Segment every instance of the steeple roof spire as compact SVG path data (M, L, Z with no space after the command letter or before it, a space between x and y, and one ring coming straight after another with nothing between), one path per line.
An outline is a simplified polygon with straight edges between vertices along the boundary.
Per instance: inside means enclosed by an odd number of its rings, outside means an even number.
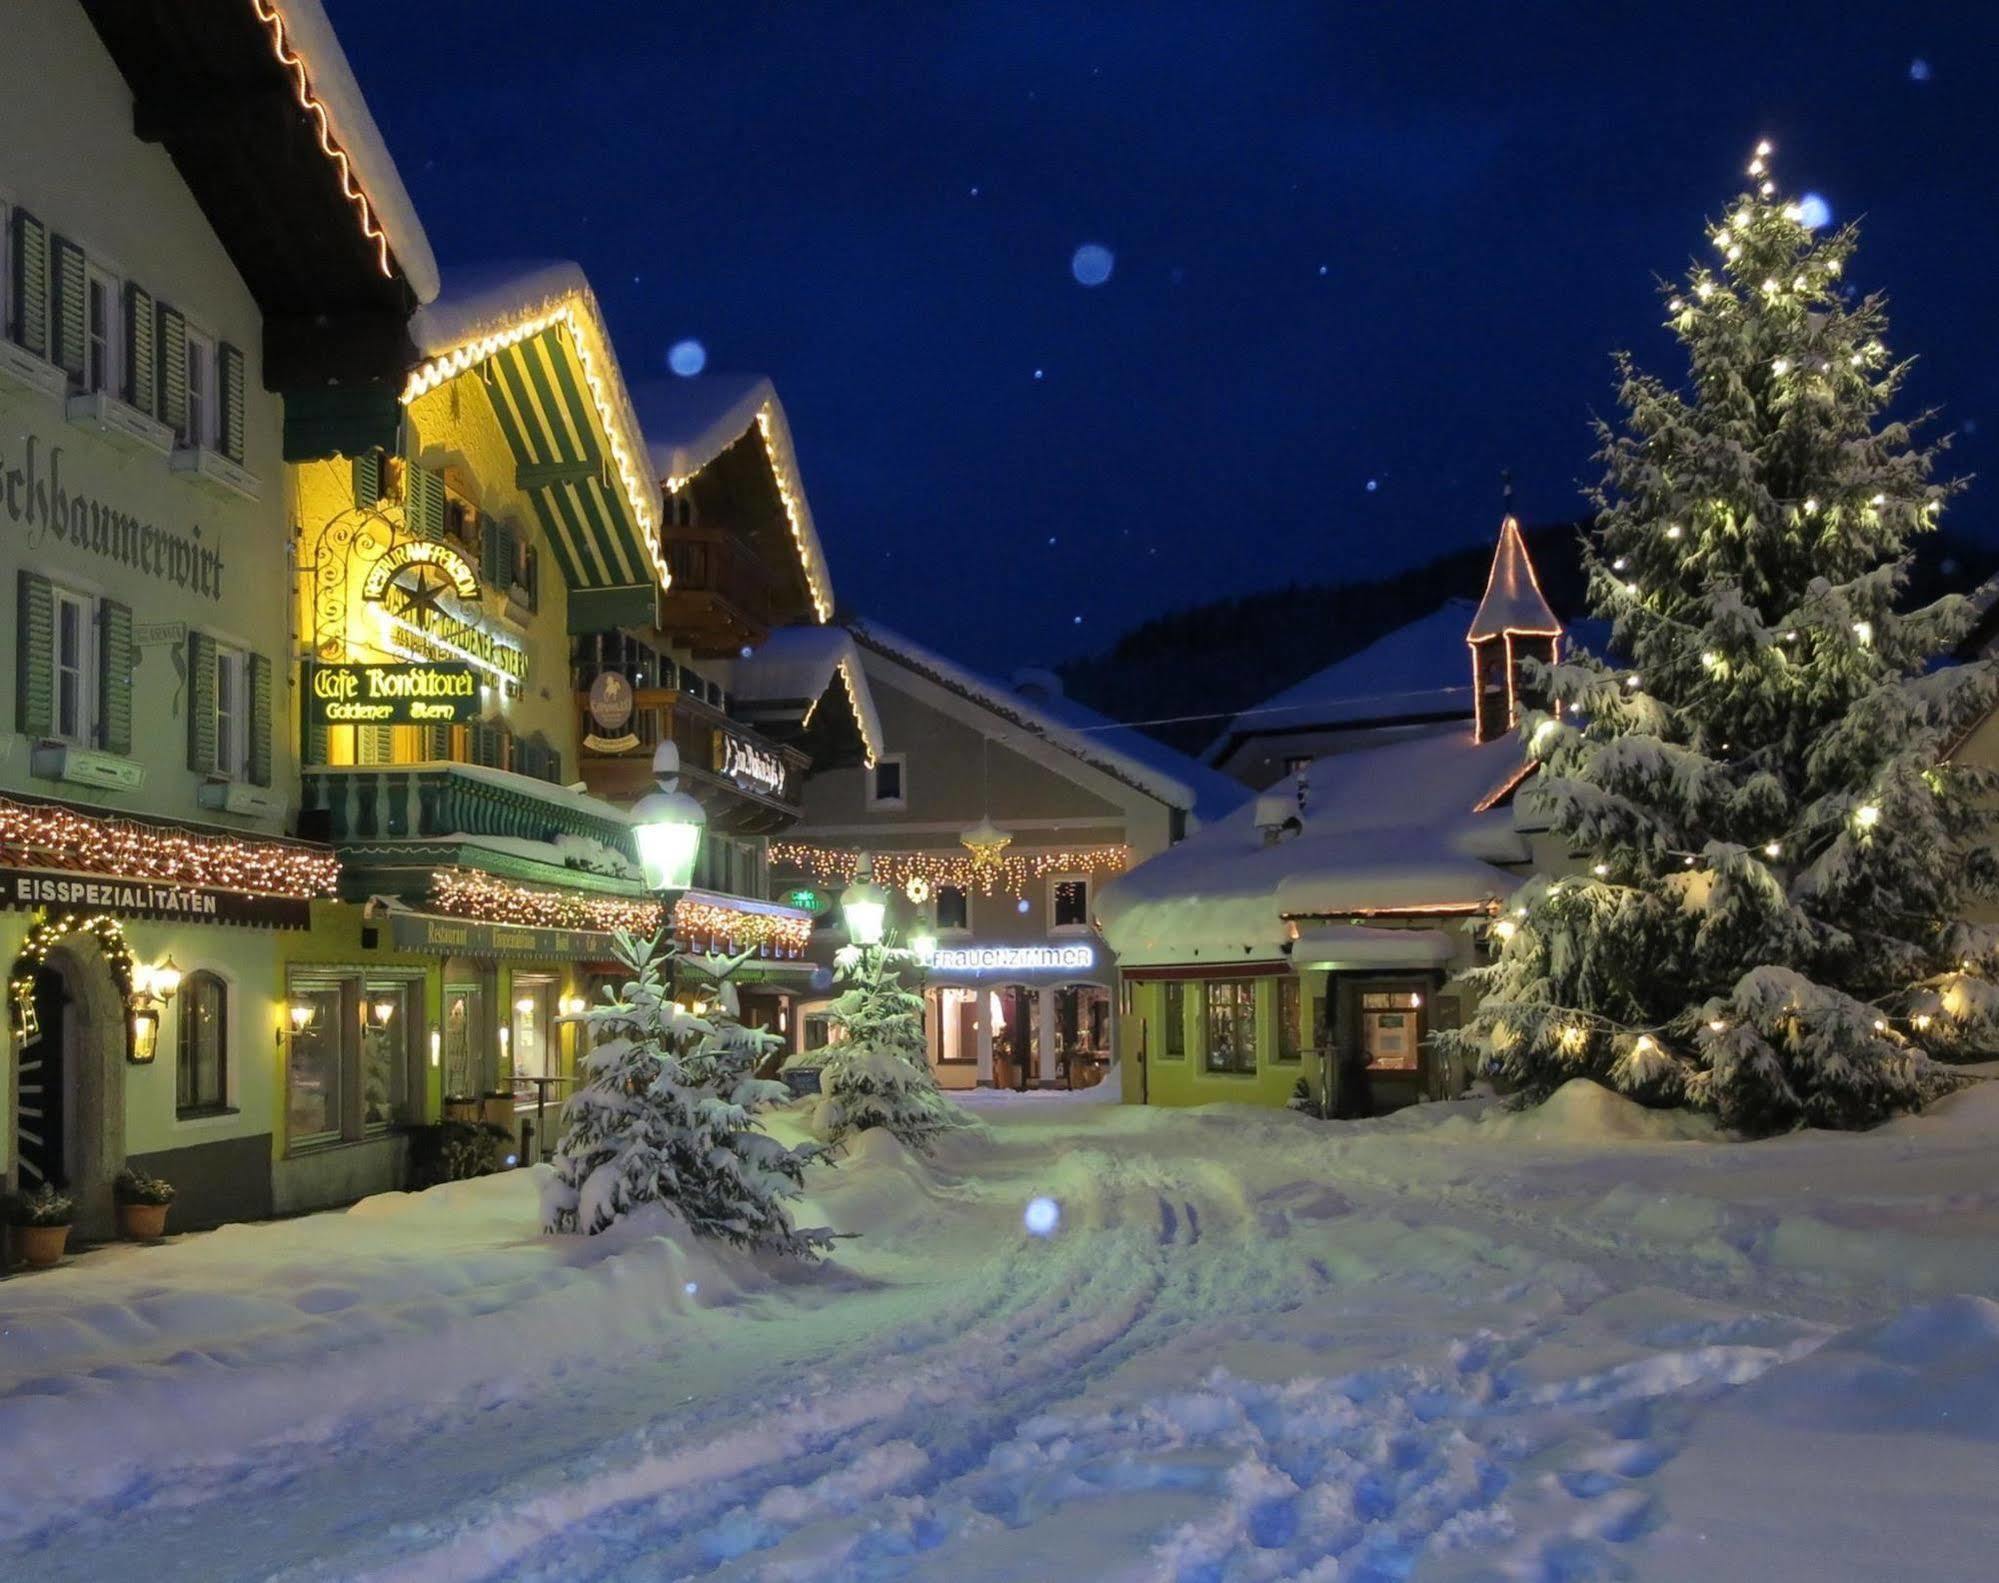
M1510 634L1560 636L1564 629L1542 595L1517 518L1509 512L1502 521L1497 550L1491 567L1487 588L1466 637L1473 644Z

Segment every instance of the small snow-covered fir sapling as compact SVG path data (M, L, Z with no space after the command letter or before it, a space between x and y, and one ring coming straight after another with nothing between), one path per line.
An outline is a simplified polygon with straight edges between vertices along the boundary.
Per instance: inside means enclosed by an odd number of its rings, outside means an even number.
M1661 293L1691 377L1676 387L1619 359L1621 428L1600 423L1600 512L1584 547L1593 607L1613 623L1612 651L1624 664L1578 653L1545 674L1559 712L1528 713L1522 731L1543 768L1521 793L1544 813L1585 871L1531 883L1494 927L1497 960L1469 975L1481 1003L1462 1029L1441 1037L1473 1066L1532 1099L1584 1074L1651 1104L1693 1104L1748 1132L1869 1125L1952 1084L1934 1058L1992 1045L1999 1002L1999 940L1963 922L1970 904L1999 892L1989 826L1995 775L1952 754L1996 696L1991 664L1934 665L1969 631L1973 611L1960 595L1910 609L1904 594L1911 542L1932 529L1959 483L1934 476L1939 449L1887 414L1911 366L1888 351L1883 299L1846 284L1858 232L1815 233L1805 210L1777 193L1766 144L1749 165L1750 186L1708 230L1713 255Z
M815 1257L830 1240L825 1232L795 1229L786 1208L815 1149L786 1149L760 1132L754 1112L783 1090L748 1077L758 1038L726 1012L713 1019L694 1016L674 1002L667 976L676 954L664 937L651 941L621 933L614 937L614 955L629 975L621 996L590 1008L582 1020L595 1040L581 1060L586 1079L564 1107L564 1130L542 1198L545 1230L597 1234L646 1203L671 1203L696 1233L762 1249Z
M903 986L902 972L920 970L915 953L892 945L850 946L841 949L835 964L846 986L831 1008L831 1019L842 1037L828 1049L822 1070L823 1101L818 1119L825 1136L836 1142L879 1126L913 1149L926 1152L941 1134L965 1124L962 1113L939 1089L927 1058L923 997Z

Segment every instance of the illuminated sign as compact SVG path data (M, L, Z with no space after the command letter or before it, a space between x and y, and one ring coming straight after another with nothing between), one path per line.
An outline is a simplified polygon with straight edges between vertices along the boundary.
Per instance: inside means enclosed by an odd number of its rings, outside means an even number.
M479 609L480 585L477 571L461 552L442 542L424 540L402 543L389 548L369 570L362 587L363 600L376 606L386 647L415 661L464 662L488 671L504 683L520 684L529 674L526 649L486 621Z
M965 947L937 949L931 964L936 971L972 973L1094 969L1095 948L1086 942L1055 945Z
M782 759L774 752L730 733L718 730L714 734L714 765L719 773L737 784L775 796L783 795L787 769Z
M370 570L363 586L363 597L370 601L381 601L400 574L413 568L429 568L440 572L450 587L460 598L478 599L480 590L476 570L460 552L441 542L417 541L395 546L380 558Z
M817 890L807 887L801 887L789 891L784 898L785 904L794 908L817 915L825 911L827 904L825 897Z
M311 669L307 706L309 720L326 725L442 724L473 720L479 714L480 686L473 667L458 663L414 663L410 664L316 664Z

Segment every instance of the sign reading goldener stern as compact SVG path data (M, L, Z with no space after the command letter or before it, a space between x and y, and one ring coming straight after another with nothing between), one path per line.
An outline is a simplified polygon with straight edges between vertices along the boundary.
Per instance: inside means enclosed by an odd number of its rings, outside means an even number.
M478 716L480 702L478 674L469 663L319 664L312 667L307 702L309 720L321 725L447 724L472 720Z

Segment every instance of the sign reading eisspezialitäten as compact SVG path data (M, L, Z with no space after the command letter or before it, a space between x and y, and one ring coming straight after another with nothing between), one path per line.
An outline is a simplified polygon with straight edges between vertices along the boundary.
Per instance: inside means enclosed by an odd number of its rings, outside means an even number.
M471 665L457 662L423 663L325 663L312 666L307 693L307 717L316 724L334 725L445 724L472 720L479 714L480 688L476 671Z
M309 903L303 899L239 892L166 880L90 874L74 871L0 867L0 907L107 913L115 916L294 929L309 927Z

